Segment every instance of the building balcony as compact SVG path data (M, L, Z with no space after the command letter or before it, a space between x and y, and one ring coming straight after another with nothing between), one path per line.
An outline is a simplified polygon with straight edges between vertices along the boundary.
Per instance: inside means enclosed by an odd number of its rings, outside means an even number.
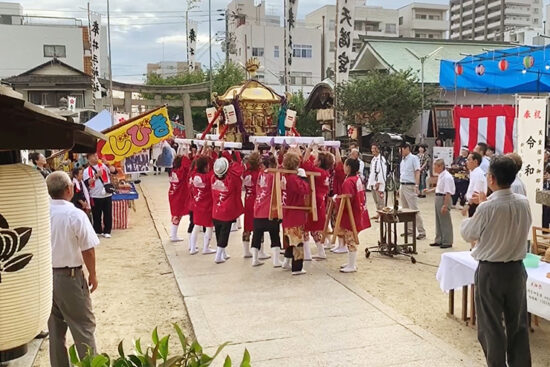
M516 19L506 18L504 22L505 26L523 26L521 27L528 26L532 26L533 24L530 19L524 19L526 18L520 19Z
M411 28L416 29L425 29L442 31L446 31L449 27L449 22L448 22L444 20L428 20L418 19L414 19L411 23Z
M512 16L516 15L523 16L530 16L531 14L531 12L529 8L525 7L512 7L514 8L507 7L504 12L506 16Z

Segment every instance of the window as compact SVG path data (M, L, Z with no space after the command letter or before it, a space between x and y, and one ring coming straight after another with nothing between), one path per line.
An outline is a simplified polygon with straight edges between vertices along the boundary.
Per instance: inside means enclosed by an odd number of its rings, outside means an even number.
M329 44L329 52L334 52L335 50L335 42L333 41L332 40Z
M533 21L534 24L536 24L540 21L539 20L538 18L534 18Z
M438 130L442 128L447 128L452 129L453 127L452 112L452 107L435 107L435 119L436 125Z
M279 58L279 46L274 46L274 58Z
M67 91L28 91L28 99L31 103L47 107L60 107L59 100L62 98L67 98L67 96L72 96L76 97L76 108L84 108L83 97L83 92Z
M429 15L428 19L433 20L439 20L442 18L438 15Z
M257 47L253 47L252 50L252 56L257 57L263 57L264 55L264 48Z
M397 33L396 30L396 24L386 24L385 27L385 32L388 33L393 34Z
M414 18L419 19L425 19L428 17L424 14L416 14L416 17Z
M312 85L312 73L310 72L291 72L289 79L289 83L293 85Z
M359 21L355 21L354 24L354 30L359 31L361 31L363 28L363 22Z
M428 38L433 39L434 37L434 35L432 34L428 34Z
M533 9L535 14L538 14L539 10L538 8L535 8Z
M334 30L335 28L335 20L333 19L331 20L329 20L329 30Z
M402 16L400 17L399 18L399 25L403 25L403 16Z
M293 57L300 58L312 58L312 45L303 45L295 44L297 45L293 45Z
M265 75L262 73L258 73L257 76L257 80L262 81L262 83L265 79Z
M43 50L44 48L44 57L52 57L65 58L66 56L66 47L62 45L44 45Z

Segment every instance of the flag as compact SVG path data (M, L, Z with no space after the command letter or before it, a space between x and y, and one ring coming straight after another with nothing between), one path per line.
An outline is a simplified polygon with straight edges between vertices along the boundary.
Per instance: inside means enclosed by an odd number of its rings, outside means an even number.
M337 57L335 69L336 75L336 84L347 82L349 77L349 72L352 66L352 62L354 23L355 1L349 0L337 0L336 5L336 20L337 34L336 51Z
M483 142L490 146L495 147L497 154L504 154L514 151L515 111L515 107L510 105L502 105L498 106L484 106L462 107L457 106L453 110L453 117L455 129L454 155L457 156L462 146L467 146L471 152L479 142Z

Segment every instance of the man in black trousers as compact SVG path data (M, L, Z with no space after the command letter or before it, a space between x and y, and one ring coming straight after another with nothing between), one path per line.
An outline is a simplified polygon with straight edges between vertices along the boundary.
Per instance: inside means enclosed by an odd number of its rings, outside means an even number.
M493 158L488 171L487 178L488 186L493 192L489 198L482 192L476 195L481 203L472 217L463 221L461 228L462 237L468 242L477 241L471 255L480 262L474 277L475 291L475 305L478 317L478 339L483 349L488 366L492 367L511 366L531 366L526 290L527 275L522 260L526 255L526 244L532 221L529 203L526 197L512 192L510 187L516 177L517 166L511 158L503 156Z

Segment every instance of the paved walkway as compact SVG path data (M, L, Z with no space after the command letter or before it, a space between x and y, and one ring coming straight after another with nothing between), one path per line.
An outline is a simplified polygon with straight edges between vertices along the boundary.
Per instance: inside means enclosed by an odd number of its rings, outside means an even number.
M245 346L250 351L253 366L470 366L477 365L464 355L427 331L417 326L354 284L355 274L342 274L326 267L322 262L306 262L307 275L292 277L288 271L273 268L269 260L261 267L251 268L250 259L243 259L240 232L232 232L228 252L232 257L225 264L214 265L213 255L188 255L187 220L183 221L179 233L186 241L175 244L168 240L170 217L167 198L168 178L164 175L143 177L141 186L185 302L197 338L202 345L210 349L226 341L232 342L224 351L232 356L233 362L239 362ZM217 365L223 364L221 358ZM202 237L198 241L202 246Z

